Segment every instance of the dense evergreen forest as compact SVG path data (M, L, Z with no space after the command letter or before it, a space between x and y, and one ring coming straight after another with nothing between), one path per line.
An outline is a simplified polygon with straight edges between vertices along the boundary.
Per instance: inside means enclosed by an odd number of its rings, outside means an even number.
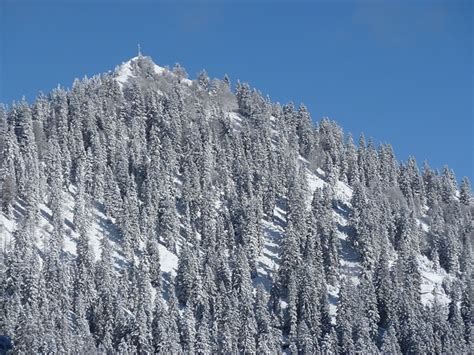
M168 70L157 66L151 59L140 55L106 74L74 81L70 91L59 87L29 103L23 100L0 109L0 333L13 339L13 353L202 354L219 353L302 354L468 354L472 346L471 300L473 296L471 243L473 202L468 178L458 184L452 169L433 170L426 162L420 171L414 157L405 162L398 161L391 146L360 137L357 144L334 122L325 118L315 124L304 105L274 103L247 84L209 78L204 70L192 81L180 65Z

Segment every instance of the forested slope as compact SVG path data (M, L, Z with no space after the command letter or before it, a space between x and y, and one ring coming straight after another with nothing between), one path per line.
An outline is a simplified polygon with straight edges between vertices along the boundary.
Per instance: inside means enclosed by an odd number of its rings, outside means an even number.
M447 166L439 173L425 164L421 173L413 157L402 163L397 161L391 146L360 137L357 147L335 122L325 118L315 124L304 105L274 103L246 84L237 83L232 91L229 78L210 80L203 70L195 80L189 80L184 69L177 65L171 70L157 66L149 57L139 56L117 67L115 71L74 82L71 90L57 89L30 104L22 100L0 110L0 333L13 338L16 352L150 353L356 353L468 353L471 343L472 268L471 264L472 214L471 186L465 177L459 187L453 172Z

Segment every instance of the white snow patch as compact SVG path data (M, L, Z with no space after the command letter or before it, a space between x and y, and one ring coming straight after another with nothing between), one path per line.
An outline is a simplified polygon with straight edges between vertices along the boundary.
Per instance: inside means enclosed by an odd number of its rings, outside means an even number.
M119 67L116 71L117 75L116 79L121 89L122 89L124 85L128 80L129 78L133 76L132 68L130 63L138 57L135 57L126 62L125 62L121 65Z
M188 85L186 86L191 86L193 83L193 81L189 79L185 78L184 78L179 81L183 84Z
M233 112L228 112L228 116L231 120L240 124L242 122L242 118L239 113Z
M329 315L330 313L332 323L335 324L335 320L337 313L337 304L339 291L339 287L331 286L333 285L328 285L328 289L329 307Z
M335 191L335 198L344 202L349 205L352 198L352 194L353 192L351 188L345 183L341 181L337 181Z
M298 160L306 164L307 166L309 163L309 161L302 156L300 154L298 157Z
M434 270L433 262L429 260L426 256L420 255L418 258L418 263L419 271L421 275L421 285L420 290L421 296L421 300L424 305L432 304L436 295L439 302L444 305L447 305L450 301L449 297L446 294L442 286L443 281L446 279L450 280L453 277L447 273L443 268L439 267L438 266L438 270Z
M271 278L271 272L276 269L277 265L278 265L277 261L279 260L279 250L280 246L278 242L283 232L283 228L270 221L263 219L262 224L265 238L263 250L259 258L259 264L257 270L260 274Z
M429 232L429 228L430 229L428 225L424 222L418 219L417 220L418 226L421 227L424 232Z
M154 64L154 70L156 74L161 75L166 71L166 69L157 65L158 64Z
M306 176L309 190L311 198L316 189L320 188L320 189L324 188L327 184L324 180L319 177L311 172L309 169L307 169ZM300 157L301 160L304 160L304 158Z
M241 128L243 119L238 113L234 112L229 112L227 113L228 117L233 124L235 129L237 129L237 130Z
M163 245L159 243L159 251L161 267L161 271L167 273L171 273L172 275L176 275L176 272L178 264L178 257L170 251Z
M10 247L10 243L12 242L12 235L15 229L15 222L7 218L6 217L1 211L0 213L0 250L4 251L5 250Z

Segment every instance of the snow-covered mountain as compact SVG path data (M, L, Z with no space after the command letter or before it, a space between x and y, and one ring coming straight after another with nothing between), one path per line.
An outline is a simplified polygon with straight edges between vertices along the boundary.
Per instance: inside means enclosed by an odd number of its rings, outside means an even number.
M138 56L116 67L115 71L74 83L72 90L57 89L30 105L22 101L0 112L0 182L2 210L0 217L1 273L0 332L12 337L17 352L154 352L363 353L465 352L470 344L471 248L471 190L467 179L458 187L452 171L446 167L441 174L426 166L421 174L413 158L406 163L397 162L390 146L367 144L362 136L358 148L336 123L325 118L315 125L305 107L273 103L246 84L238 83L232 92L229 78L210 80L204 70L192 81L178 64L173 70L158 66L148 57Z

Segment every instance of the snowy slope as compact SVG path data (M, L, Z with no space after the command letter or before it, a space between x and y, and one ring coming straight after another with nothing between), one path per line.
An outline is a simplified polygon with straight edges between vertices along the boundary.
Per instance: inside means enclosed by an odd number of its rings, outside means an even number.
M259 276L258 282L262 283L267 287L271 287L271 276L273 271L277 270L281 243L281 239L284 238L284 228L286 221L285 217L286 212L277 206L274 211L274 216L273 221L265 219L262 222L265 238L264 248L260 257L258 270ZM342 231L347 224L347 217L343 214L345 211L341 209L333 212L338 226L338 236L340 240L341 248L341 255L340 262L342 275L346 277L350 277L354 283L358 283L358 276L362 270L360 264L358 256L349 243L347 239L347 235ZM309 210L313 194L316 189L322 188L328 184L324 179L325 172L319 169L314 173L307 169L306 176L308 188L307 205ZM338 181L334 192L337 199L344 205L350 205L350 200L352 196L352 190L345 183ZM334 317L336 313L336 307L338 296L338 287L329 286L328 290L330 303L330 312ZM298 157L301 163L306 165L309 163L302 157Z
M273 219L262 219L262 228L264 235L264 246L258 261L257 269L258 275L254 281L255 285L262 283L266 289L270 290L274 272L278 270L280 249L286 223L286 211L278 206L274 210ZM341 274L345 277L349 277L354 283L358 283L358 277L362 269L359 261L359 257L348 241L345 229L348 223L347 217L348 213L344 208L350 208L350 199L353 191L344 183L340 181L336 183L335 194L340 206L345 206L333 211L338 227L338 234L340 241L340 258ZM113 248L117 267L121 267L123 259L118 231L113 221L106 216L102 206L97 202L91 212L92 218L92 226L89 231L89 242L95 258L100 258L100 240L105 236L109 239ZM443 280L452 278L441 268L435 271L431 261L420 255L419 260L420 272L422 276L421 297L424 304L428 304L432 302L436 293L440 302L446 305L449 301L442 287ZM71 185L70 190L64 193L64 218L65 236L63 249L67 254L75 255L78 235L72 226L75 188ZM15 210L15 218L11 219L0 213L0 250L7 250L11 249L12 235L22 214L21 204L18 203ZM45 205L41 203L39 222L36 235L39 249L42 249L44 244L53 228L51 224L51 210ZM165 277L176 274L178 257L164 246L160 244L159 248L162 271ZM324 179L324 173L321 169L314 173L307 169L308 197L308 208L314 191L318 188L323 188L327 183ZM331 314L335 316L339 289L337 285L328 287ZM237 122L242 119L239 115L232 115L233 120ZM301 157L300 161L304 164L306 163ZM397 259L395 254L392 259ZM425 224L423 229L428 228Z
M88 236L91 250L96 260L100 257L100 240L105 236L110 240L113 250L113 254L118 266L123 259L116 226L105 215L103 209L99 204L95 204L94 209L90 211L92 221ZM65 233L63 247L64 252L71 255L76 255L76 248L78 235L73 226L74 195L75 189L71 186L69 191L63 193L64 199L64 227ZM0 214L0 231L4 230L0 235L1 247L8 251L12 246L12 235L17 226L18 221L22 218L22 211L21 204L17 203L14 214L16 218L10 219L6 218L3 214ZM52 223L52 215L51 211L43 202L39 207L39 221L37 225L35 239L36 237L38 247L42 250L53 229Z
M281 206L277 206L271 219L264 218L261 222L264 235L264 246L258 261L257 270L258 274L254 284L262 283L269 291L272 281L274 272L278 269L281 244L286 223L286 212ZM347 233L348 217L351 206L352 189L345 182L337 181L334 192L338 207L334 211L334 215L338 228L338 235L341 247L340 254L340 265L342 275L351 279L354 283L358 283L359 275L362 270L357 252L353 249L348 239ZM114 251L114 255L118 268L123 263L123 259L118 230L113 221L105 215L103 208L100 204L95 204L92 212L92 226L89 232L90 245L96 259L100 256L100 241L104 236L110 239ZM442 303L450 302L441 286L444 280L450 277L443 269L434 270L432 263L425 257L419 256L420 271L422 276L421 295L422 299L425 304L432 302L435 292ZM75 255L78 235L72 226L75 188L71 187L69 191L65 191L65 218L64 222L66 233L64 243L64 252ZM21 216L21 206L18 202L15 217L11 219L0 213L0 249L7 250L11 247L12 235ZM42 248L45 241L52 230L51 219L51 212L46 205L40 204L40 220L37 230L38 248ZM306 174L308 190L307 201L309 207L314 191L327 185L325 173L321 168L314 171L307 168ZM177 255L167 249L163 245L159 245L161 267L164 274L176 274L178 259ZM115 78L122 89L130 79L135 76L133 64L139 57L135 57L115 68ZM338 285L329 287L330 311L335 316L338 293ZM240 129L245 118L234 112L227 112L228 116L233 123L234 129ZM153 68L157 75L163 75L170 72L164 68L154 64ZM278 133L277 119L273 116L269 116L273 126L272 133L276 137ZM309 164L304 158L298 157L301 164L309 168ZM423 230L427 232L429 228L424 222L420 221ZM192 85L192 81L188 79L180 81L186 85ZM181 180L176 179L176 188L180 189ZM392 259L397 259L395 254Z
M12 219L8 219L4 214L0 212L0 250L7 250L8 246L9 246L11 241L11 237L16 227L15 221Z
M160 243L159 247L161 270L164 273L169 273L176 276L176 272L178 263L178 257L164 246Z
M273 279L272 275L278 269L281 244L286 223L286 211L278 206L274 210L273 219L262 219L262 228L264 235L264 246L258 261L257 269L258 275L254 281L255 285L261 283L269 290ZM354 283L358 283L358 277L362 269L357 252L353 249L348 240L346 232L348 210L352 194L352 190L345 183L338 181L334 191L339 207L333 211L338 228L338 235L341 247L340 252L340 260L341 274L345 277L349 277ZM92 226L89 232L89 240L91 248L96 259L100 256L100 239L105 236L110 239L114 252L117 267L121 266L123 259L118 231L112 220L105 215L103 207L96 203L92 211ZM441 268L434 270L432 262L420 254L419 261L420 272L422 276L421 295L424 305L433 302L435 292L440 302L446 304L449 300L442 287L443 280L451 277ZM75 188L71 186L65 194L64 224L66 233L64 243L64 252L75 255L78 235L72 226ZM0 213L0 249L5 250L11 248L12 235L21 216L21 205L17 204L15 218L9 219L4 215ZM45 205L41 203L39 223L37 230L38 247L42 249L45 241L52 230L50 209ZM178 257L164 246L159 245L162 272L166 278L169 274L176 275ZM309 208L312 195L317 188L323 188L326 184L324 171L318 169L315 173L307 169L307 178L308 192L307 199ZM328 288L331 314L335 316L339 288L335 285ZM119 72L118 80L125 82L132 73L129 69L130 63L125 63ZM243 117L234 113L229 113L230 117L235 124L237 130L240 126ZM300 158L301 164L309 165L304 158ZM425 223L420 222L425 230L429 229ZM180 187L180 180L175 186ZM395 254L392 259L397 259Z
M346 209L351 207L352 190L345 182L337 181L334 193L335 197L338 202L338 208L334 210L334 215L338 228L338 235L340 243L340 259L341 275L350 279L355 284L359 284L359 276L362 271L359 255L350 244L345 228L348 224L348 213ZM273 220L263 219L262 223L265 239L264 247L259 259L257 283L263 283L268 289L271 285L272 274L278 267L281 240L284 236L285 218L286 212L280 208L276 206ZM433 264L427 257L419 255L419 268L422 278L422 282L420 291L422 301L425 305L433 302L435 292L441 304L448 304L450 300L442 288L443 280L451 278L444 269L434 270ZM313 173L308 168L306 176L308 187L308 194L307 199L309 208L312 196L316 189L321 188L329 184L324 180L325 172L320 169ZM332 316L336 316L339 286L328 285L328 295L330 303L330 312ZM303 157L298 158L302 164L309 164ZM427 232L428 226L423 222L423 229ZM396 259L397 255L392 255L390 259Z
M446 305L450 302L449 298L442 287L443 282L446 280L453 280L453 277L447 273L441 266L438 270L435 270L432 262L425 256L420 255L418 259L419 270L421 275L421 299L424 305L427 305L433 302L436 295L440 304Z
M100 241L104 236L109 239L113 252L113 256L116 262L118 268L122 267L124 260L118 229L112 220L106 216L102 205L95 203L92 211L89 211L92 221L88 236L89 238L89 245L96 261L99 259L101 254ZM72 256L76 255L76 248L78 239L78 235L73 226L74 197L75 191L74 186L70 186L69 192L64 192L64 226L65 232L63 248L64 252ZM14 218L8 219L4 214L0 213L0 250L7 250L11 249L13 241L12 236L22 215L21 205L18 202L15 208ZM40 204L39 219L35 236L38 248L42 249L53 229L51 222L51 210L44 204ZM162 271L165 273L175 273L177 266L177 256L166 249L163 245L159 245Z
M135 57L126 62L125 62L119 66L116 70L116 80L121 88L123 88L124 84L129 80L129 78L133 76L131 64L131 62L137 58L138 57Z

